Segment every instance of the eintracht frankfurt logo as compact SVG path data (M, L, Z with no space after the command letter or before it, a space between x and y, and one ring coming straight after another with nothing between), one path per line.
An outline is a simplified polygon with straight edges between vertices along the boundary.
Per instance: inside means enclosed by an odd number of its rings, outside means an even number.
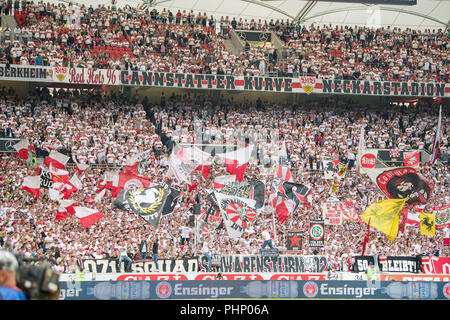
M307 281L303 287L303 292L306 297L311 298L315 297L318 293L318 287L316 283L311 281Z
M446 283L448 284L445 284L443 288L443 292L444 296L448 299L450 299L450 283Z
M156 287L156 293L159 298L167 298L171 295L172 289L171 284L166 281L162 281L164 282L160 282Z
M314 240L320 240L323 236L324 233L323 226L319 224L313 224L310 229L310 237Z

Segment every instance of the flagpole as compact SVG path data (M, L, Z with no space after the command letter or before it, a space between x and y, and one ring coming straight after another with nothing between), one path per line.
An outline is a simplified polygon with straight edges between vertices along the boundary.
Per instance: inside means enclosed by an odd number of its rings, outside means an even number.
M360 173L360 162L361 152L363 147L364 141L364 116L362 119L362 123L360 135L358 150L358 153L356 157L356 161L357 171L359 175Z

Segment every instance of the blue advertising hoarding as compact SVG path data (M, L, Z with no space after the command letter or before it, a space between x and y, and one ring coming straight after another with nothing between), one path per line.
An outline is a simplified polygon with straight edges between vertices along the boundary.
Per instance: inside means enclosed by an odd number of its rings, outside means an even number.
M379 281L370 282L364 281L347 281L319 280L315 281L293 280L275 280L261 281L239 280L172 280L170 281L100 281L62 282L60 300L148 300L171 299L183 300L192 299L307 299L358 299L381 300L389 299L418 300L450 300L450 282L429 282L421 281L417 282Z

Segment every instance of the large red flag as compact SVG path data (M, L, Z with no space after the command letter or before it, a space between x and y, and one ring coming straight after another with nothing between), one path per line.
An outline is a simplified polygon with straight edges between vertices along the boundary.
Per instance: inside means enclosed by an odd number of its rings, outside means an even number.
M145 188L149 186L151 182L150 178L143 177L127 172L122 172L119 174L119 178L117 186L115 185L112 186L112 195L114 198L118 196L123 189L130 189Z

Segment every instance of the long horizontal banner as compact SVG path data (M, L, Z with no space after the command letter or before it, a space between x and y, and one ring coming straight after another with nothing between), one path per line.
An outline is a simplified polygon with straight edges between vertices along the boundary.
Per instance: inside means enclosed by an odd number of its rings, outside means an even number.
M365 281L328 280L307 281L301 280L293 281L273 280L263 281L233 280L222 281L218 280L175 280L171 281L102 281L62 282L59 300L158 300L175 299L180 300L193 299L197 301L201 299L331 299L371 299L432 300L450 300L450 282L430 282L422 281L418 282L380 281L376 284Z
M206 89L249 91L328 94L347 94L362 95L420 97L450 97L450 83L426 83L386 81L338 80L319 79L314 76L301 76L296 78L278 77L237 76L229 75L170 73L160 72L102 69L34 66L18 65L0 65L0 80L31 81L39 82L90 85L116 85L140 87L156 87L179 88Z
M312 256L289 255L269 256L254 255L250 256L240 255L213 255L213 265L218 272L253 273L257 273L261 272L268 273L303 273L307 272L316 273L327 271L327 258L324 256L310 255ZM202 255L197 258L185 259L160 259L158 262L160 272L179 273L184 273L204 271L209 262L206 257ZM85 259L82 261L85 272L94 272L98 274L119 273L124 271L124 261L118 266L118 259ZM132 273L147 273L156 272L156 268L155 263L151 260L133 262L131 267Z

